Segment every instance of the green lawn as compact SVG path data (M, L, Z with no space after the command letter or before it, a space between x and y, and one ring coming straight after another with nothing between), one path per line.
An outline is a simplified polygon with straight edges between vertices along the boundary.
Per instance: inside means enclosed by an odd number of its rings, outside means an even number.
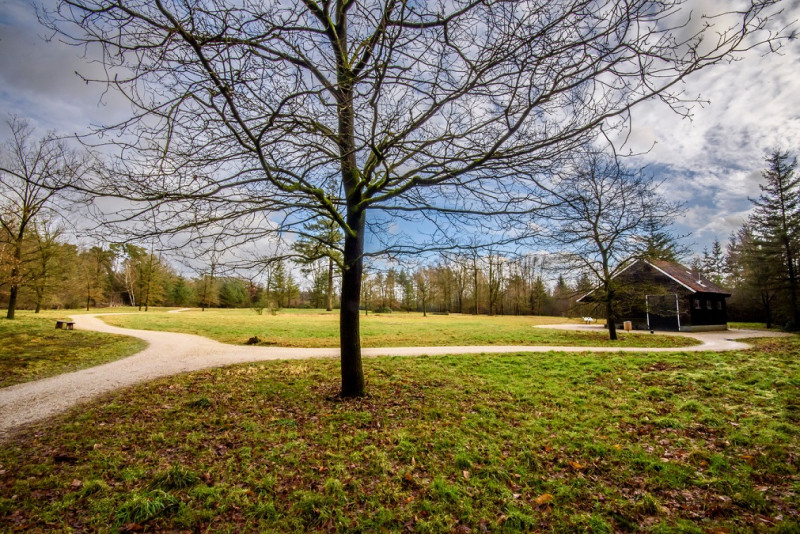
M15 320L0 319L0 387L3 387L89 367L131 355L143 349L147 345L144 341L130 337L74 330L58 330L54 328L56 318L66 319L71 312L49 312L36 315L27 311L17 311Z
M560 345L583 346L606 345L648 347L679 347L697 344L696 340L680 337L621 333L618 342L609 342L605 332L573 332L535 328L535 325L562 323L570 320L559 317L508 316L436 315L423 316L419 313L392 313L361 316L362 345L366 347L482 345ZM275 315L267 313L260 315L249 309L210 309L176 313L154 312L106 316L102 318L109 324L128 328L182 332L205 336L225 343L242 344L256 335L262 344L290 347L337 347L339 343L339 312L285 310Z
M730 322L728 324L729 328L740 329L747 329L766 330L766 323L752 322ZM769 330L774 330L779 331L781 330L780 326L774 326Z
M800 525L800 337L756 341L757 349L742 352L653 354L533 354L371 359L364 362L370 396L360 400L338 401L336 360L282 361L197 372L138 386L78 409L16 437L0 450L0 530L23 531L402 532L798 532Z

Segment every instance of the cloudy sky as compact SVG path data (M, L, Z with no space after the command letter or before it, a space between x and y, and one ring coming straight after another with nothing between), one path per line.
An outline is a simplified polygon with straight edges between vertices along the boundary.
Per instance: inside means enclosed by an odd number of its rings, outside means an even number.
M674 199L685 201L688 209L676 230L693 234L685 241L698 252L716 238L724 241L744 220L750 205L748 198L758 196L760 175L765 154L774 146L800 153L800 39L784 44L780 54L766 54L756 51L738 61L701 72L684 86L686 96L699 96L710 103L694 107L691 119L680 117L661 104L655 103L636 108L633 113L633 131L627 148L637 152L650 149L637 160L664 181L664 193ZM89 73L98 68L81 57L81 50L45 40L46 31L38 25L31 3L21 0L0 0L0 109L28 118L38 127L68 133L83 133L90 123L109 123L125 116L129 106L117 95L103 92L101 87L84 84L75 72ZM791 22L800 19L800 0L786 0L784 4L784 19ZM696 12L727 5L729 0L690 0Z

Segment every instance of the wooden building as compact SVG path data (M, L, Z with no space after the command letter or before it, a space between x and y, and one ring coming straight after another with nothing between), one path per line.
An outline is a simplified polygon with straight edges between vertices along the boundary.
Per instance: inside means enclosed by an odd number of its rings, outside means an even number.
M614 276L619 302L617 308L620 329L624 321L631 321L635 330L688 331L727 330L727 317L726 298L732 294L680 264L658 260L637 260ZM593 302L597 304L600 300L597 289L580 298L578 302L588 303Z

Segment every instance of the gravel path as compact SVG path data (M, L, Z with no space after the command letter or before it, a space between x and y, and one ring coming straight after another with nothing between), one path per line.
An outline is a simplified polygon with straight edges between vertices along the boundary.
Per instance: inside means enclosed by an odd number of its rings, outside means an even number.
M105 393L156 378L170 376L190 371L255 361L338 357L340 351L335 348L294 348L237 346L222 343L196 335L128 329L111 326L99 319L97 315L74 315L75 328L138 337L148 342L149 346L133 356L87 369L0 389L0 440L24 425L41 420ZM701 341L701 345L678 348L658 348L547 346L471 346L372 348L362 350L364 357L492 353L537 352L655 352L718 351L747 349L748 345L734 340L749 337L777 336L782 334L771 332L748 330L728 330L730 331L687 334ZM569 325L543 325L546 328L589 330L602 330L601 326Z

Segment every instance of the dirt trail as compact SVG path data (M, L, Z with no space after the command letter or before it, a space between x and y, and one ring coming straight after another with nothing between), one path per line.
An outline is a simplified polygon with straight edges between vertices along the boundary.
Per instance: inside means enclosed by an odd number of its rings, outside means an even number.
M98 315L74 315L75 328L138 337L150 344L139 353L123 359L87 369L0 389L0 440L13 431L27 424L49 417L102 394L156 378L170 376L185 372L240 363L258 361L338 357L338 348L295 348L236 346L222 343L196 335L128 329L107 325ZM533 346L471 346L372 348L363 350L364 357L492 353L539 352L655 352L718 351L747 349L748 345L734 340L741 338L782 335L772 332L741 330L688 334L701 341L701 345L677 348L644 348ZM596 330L602 326L566 325L544 325L545 328Z

